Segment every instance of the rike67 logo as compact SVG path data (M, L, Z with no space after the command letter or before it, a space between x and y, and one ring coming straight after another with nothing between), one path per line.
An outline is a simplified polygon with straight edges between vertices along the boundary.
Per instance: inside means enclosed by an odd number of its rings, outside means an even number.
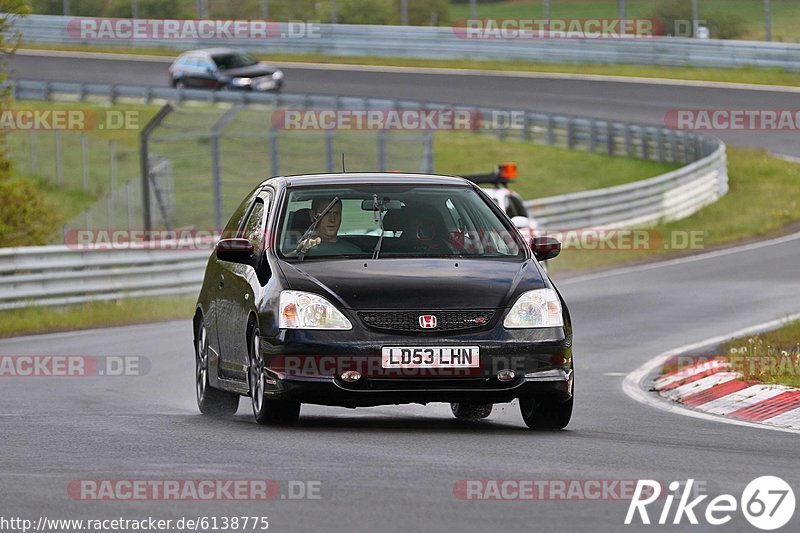
M625 525L656 523L660 525L689 523L695 525L700 523L699 518L711 525L722 525L731 521L735 513L741 512L751 525L762 530L775 530L787 524L793 516L796 503L795 496L791 486L782 479L774 476L763 476L753 480L746 486L739 499L729 494L722 494L706 502L708 495L702 494L691 499L694 479L688 479L679 494L682 484L677 481L670 483L660 514L653 504L662 497L661 483L653 480L639 480L625 519ZM656 511L651 519L649 512ZM673 502L678 501L673 510Z

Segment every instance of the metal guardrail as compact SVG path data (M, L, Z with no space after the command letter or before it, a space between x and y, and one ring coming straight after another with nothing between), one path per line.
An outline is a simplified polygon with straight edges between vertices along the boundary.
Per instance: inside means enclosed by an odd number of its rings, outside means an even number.
M59 16L33 15L16 21L15 28L23 32L26 42L38 44L101 44L105 46L170 48L178 50L201 47L231 46L261 53L321 53L338 56L408 57L444 59L494 59L549 62L649 65L734 68L744 66L782 68L789 71L800 71L800 44L721 40L705 40L670 37L646 39L466 39L463 32L446 27L347 25L316 24L313 34L294 38L281 36L294 35L287 22L280 24L280 31L273 32L276 38L258 39L158 39L82 40L74 34L75 24L68 31L68 23L76 18Z
M603 228L652 225L660 221L684 218L727 193L728 185L725 145L715 137L649 125L623 123L534 112L471 107L480 116L522 114L510 126L489 131L498 137L637 158L680 163L684 167L663 175L619 186L528 201L526 206L542 227L561 230L586 227ZM202 280L207 253L167 250L74 250L64 246L0 249L0 310L31 305L60 305L87 301L196 292ZM450 105L372 98L168 89L135 86L17 81L13 93L19 99L111 100L228 102L232 103L319 108L448 109Z
M645 180L613 187L532 200L525 203L529 212L542 227L563 229L584 228L612 228L653 225L657 223L681 219L714 202L728 192L726 146L720 142L708 156L675 171Z
M208 260L208 251L155 249L145 250L78 250L65 245L53 246L10 248L0 249L0 309L14 309L32 306L52 306L131 297L162 296L197 292L203 278L204 267Z

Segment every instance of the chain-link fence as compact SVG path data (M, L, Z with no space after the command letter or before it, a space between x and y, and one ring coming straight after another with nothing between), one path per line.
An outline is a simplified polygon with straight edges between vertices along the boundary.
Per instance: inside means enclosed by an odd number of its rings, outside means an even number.
M170 228L190 226L219 229L247 192L268 176L339 171L343 153L348 171L402 170L428 172L432 163L424 156L432 151L432 135L424 132L320 130L299 131L280 129L274 123L275 114L281 112L269 107L234 107L227 109L206 109L178 108L167 116L154 131L148 142L150 170L151 208L152 226Z
M93 133L59 130L10 131L9 152L19 173L37 177L42 181L94 199L92 206L68 222L62 230L82 229L163 228L220 228L247 192L268 176L340 171L344 153L347 171L395 170L431 172L433 165L433 133L424 131L389 131L332 129L292 130L276 126L276 115L299 106L187 105L172 109L157 125L147 139L148 189L143 196L140 147ZM149 198L150 225L143 210L144 197Z

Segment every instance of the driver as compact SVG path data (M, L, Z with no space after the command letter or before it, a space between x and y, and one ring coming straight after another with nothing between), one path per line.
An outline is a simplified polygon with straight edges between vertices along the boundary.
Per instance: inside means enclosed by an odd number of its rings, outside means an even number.
M351 243L338 238L338 231L341 225L342 203L339 199L325 214L319 221L313 233L307 238L299 242L295 253L299 254L305 249L306 255L313 256L346 255L363 254L363 250ZM309 220L309 225L318 217L333 200L332 198L315 198L312 202Z

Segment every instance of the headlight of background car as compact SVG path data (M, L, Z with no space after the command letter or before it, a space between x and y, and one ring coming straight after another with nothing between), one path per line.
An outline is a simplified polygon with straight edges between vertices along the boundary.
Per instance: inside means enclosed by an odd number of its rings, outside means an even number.
M231 80L231 84L234 86L238 87L242 87L251 85L251 78L236 77Z
M563 327L562 307L555 291L551 289L538 289L523 293L517 300L506 317L504 323L504 328L528 328Z
M283 78L283 72L279 70L277 70L272 74L272 78L275 80L279 80Z
M332 304L321 296L311 293L299 291L283 290L280 296L279 328L284 329L312 329L335 330L351 330L352 326L348 319Z

